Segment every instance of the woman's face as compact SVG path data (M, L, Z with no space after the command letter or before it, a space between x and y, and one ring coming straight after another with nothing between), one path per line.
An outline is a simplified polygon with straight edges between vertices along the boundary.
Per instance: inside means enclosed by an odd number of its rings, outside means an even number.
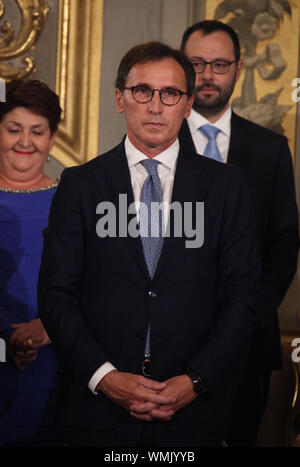
M33 113L24 107L16 107L10 112L6 114L0 124L0 169L6 177L14 179L19 178L22 180L30 180L30 177L34 178L43 172L43 166L54 144L55 134L51 135L49 124L47 118Z

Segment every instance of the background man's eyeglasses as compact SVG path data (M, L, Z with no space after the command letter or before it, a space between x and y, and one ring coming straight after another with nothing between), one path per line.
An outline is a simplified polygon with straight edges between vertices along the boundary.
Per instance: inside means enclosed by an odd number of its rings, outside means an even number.
M192 64L196 73L203 73L207 65L210 65L213 72L217 74L224 74L228 72L231 64L236 63L238 63L236 61L220 60L207 61L203 60L200 60L196 61L191 61Z
M159 92L160 99L163 105L172 106L178 104L180 100L182 95L187 95L187 92L183 92L183 91L171 88L163 89L152 89L146 86L134 86L130 87L126 87L123 89L131 90L134 100L139 103L147 103L151 101L156 91Z

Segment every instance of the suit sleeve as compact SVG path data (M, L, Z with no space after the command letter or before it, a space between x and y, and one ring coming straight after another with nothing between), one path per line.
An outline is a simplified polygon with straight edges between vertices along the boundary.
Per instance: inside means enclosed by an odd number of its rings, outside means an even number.
M223 211L222 225L220 233L219 250L218 309L206 340L201 343L197 352L189 362L188 366L198 373L207 383L212 393L222 390L228 382L229 372L233 362L242 355L247 357L257 323L257 315L255 307L260 271L260 263L258 255L255 222L251 207L247 187L239 169L232 167L230 169L231 175L227 186L225 204Z
M85 225L82 206L82 174L77 175L77 168L65 170L62 178L54 197L50 211L48 227L44 230L44 245L39 276L38 291L38 303L39 315L52 342L55 349L63 359L66 365L76 379L87 387L92 376L99 367L109 359L86 325L80 311L80 291L84 267L85 255Z
M274 314L281 303L290 285L296 271L299 245L298 216L296 201L294 177L291 156L286 138L283 138L280 150L274 181L271 210L268 225L266 241L263 250L261 284L257 306L259 310L260 321L263 327L267 328L271 326L274 319Z

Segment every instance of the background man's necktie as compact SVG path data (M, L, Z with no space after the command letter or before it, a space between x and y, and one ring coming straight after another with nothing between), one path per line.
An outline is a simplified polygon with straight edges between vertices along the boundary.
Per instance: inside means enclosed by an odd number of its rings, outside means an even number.
M157 167L159 162L153 159L142 160L141 163L148 172L148 176L145 181L142 188L140 201L145 205L140 207L140 232L144 255L150 277L153 278L161 252L163 243L163 218L161 210L155 209L152 203L162 203L162 193L160 180L157 171ZM143 372L145 376L151 376L150 361L150 324L148 325L145 349L145 358L143 366Z
M208 142L204 151L204 156L214 159L220 162L223 162L222 157L219 150L217 145L216 138L218 134L220 131L219 129L211 125L207 124L205 124L198 129L207 137L208 141Z

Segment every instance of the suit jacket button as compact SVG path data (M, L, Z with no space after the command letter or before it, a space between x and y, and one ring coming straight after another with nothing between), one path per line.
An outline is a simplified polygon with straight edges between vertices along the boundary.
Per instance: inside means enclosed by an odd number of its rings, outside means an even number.
M144 340L144 336L140 334L139 333L136 337L136 338L138 342L142 342Z
M157 296L155 292L151 290L148 292L149 297L154 298Z

